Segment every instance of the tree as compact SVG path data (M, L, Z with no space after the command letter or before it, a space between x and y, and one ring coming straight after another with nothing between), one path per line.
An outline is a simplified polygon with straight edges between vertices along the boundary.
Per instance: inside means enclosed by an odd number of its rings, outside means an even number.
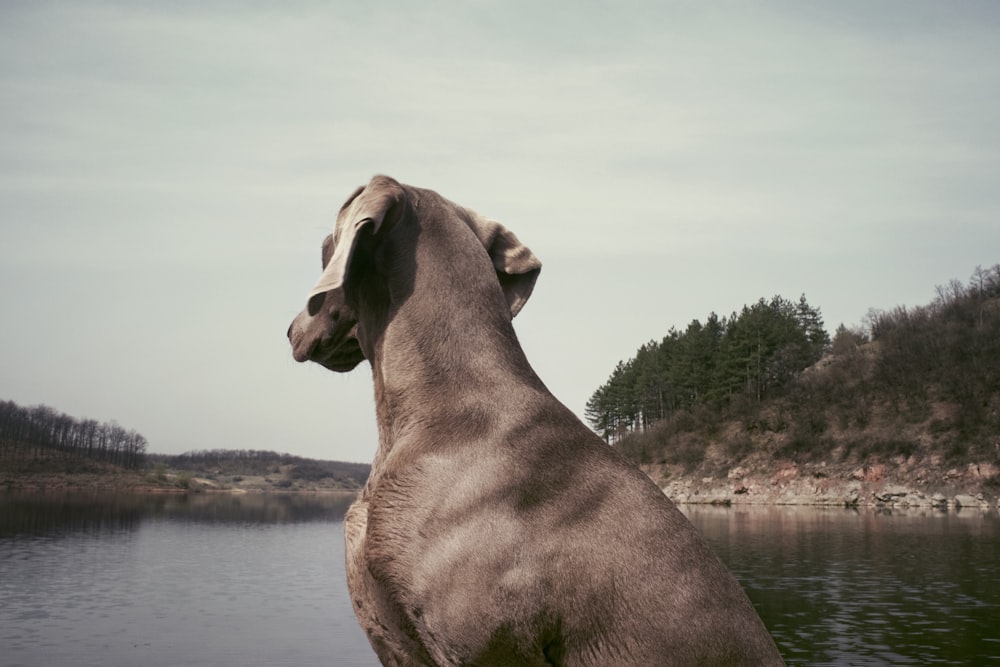
M660 342L650 341L639 348L632 359L619 362L607 382L594 392L587 404L586 418L609 443L632 430L643 430L674 412L708 403L724 404L735 392L743 392L755 402L759 402L771 391L781 388L797 373L817 361L830 345L819 310L810 306L803 295L796 304L777 296L770 301L762 299L726 320L711 312L703 323L695 318L682 333L672 328Z
M136 468L143 465L147 444L146 439L134 430L127 431L116 423L99 423L92 419L79 420L45 405L24 408L10 401L0 402L0 459L21 462L46 458L76 456L106 461L129 468Z

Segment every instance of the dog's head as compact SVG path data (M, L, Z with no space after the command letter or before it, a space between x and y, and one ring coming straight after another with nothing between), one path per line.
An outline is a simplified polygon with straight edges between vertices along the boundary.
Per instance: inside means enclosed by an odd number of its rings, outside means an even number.
M327 236L322 245L323 274L309 294L306 308L293 320L288 332L295 360L314 361L336 372L350 371L371 353L363 342L371 340L372 329L383 327L393 308L409 297L418 263L418 243L449 243L450 264L466 260L479 267L486 261L476 255L488 257L512 318L519 312L531 294L541 266L536 256L502 225L452 203L433 192L405 186L386 176L375 176L367 186L357 189L341 208L333 234ZM468 242L473 236L480 243Z

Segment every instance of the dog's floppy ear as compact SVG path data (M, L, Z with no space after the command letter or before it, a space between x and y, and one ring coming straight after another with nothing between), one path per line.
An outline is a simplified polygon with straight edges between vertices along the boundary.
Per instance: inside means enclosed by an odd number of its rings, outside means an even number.
M373 233L377 233L390 210L404 195L402 188L397 182L389 178L377 176L365 187L357 191L342 208L338 220L338 228L335 232L334 248L321 277L309 294L307 298L341 287L345 279L346 273L357 242L359 232L368 224L373 225Z
M516 316L531 295L541 268L541 263L531 250L524 246L513 233L497 222L477 215L474 227L477 235L489 254L508 302L512 318Z

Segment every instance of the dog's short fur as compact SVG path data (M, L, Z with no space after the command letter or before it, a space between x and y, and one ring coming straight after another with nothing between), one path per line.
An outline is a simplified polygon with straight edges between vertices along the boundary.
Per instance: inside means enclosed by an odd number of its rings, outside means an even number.
M372 366L380 442L367 485L346 516L348 581L354 609L380 660L387 665L781 665L777 648L738 583L662 491L586 427L548 391L527 362L510 322L530 295L541 265L508 229L432 192L379 176L355 192L340 211L335 231L323 244L324 273L288 333L296 360L311 360L343 373L367 359Z

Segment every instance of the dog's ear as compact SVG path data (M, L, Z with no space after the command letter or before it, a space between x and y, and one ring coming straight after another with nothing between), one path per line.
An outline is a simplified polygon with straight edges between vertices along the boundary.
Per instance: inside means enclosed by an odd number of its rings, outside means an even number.
M541 269L541 263L531 250L522 244L514 234L499 223L477 215L475 231L485 247L493 263L510 308L512 318L516 316L530 296Z
M406 195L398 182L386 177L376 176L367 186L356 191L341 208L336 229L332 238L333 247L331 253L324 242L324 270L320 279L308 295L310 299L316 295L342 287L361 230L367 225L372 225L372 232L377 234L389 211Z
M328 234L324 239L321 248L321 271L325 270L331 259L333 252L333 234Z

